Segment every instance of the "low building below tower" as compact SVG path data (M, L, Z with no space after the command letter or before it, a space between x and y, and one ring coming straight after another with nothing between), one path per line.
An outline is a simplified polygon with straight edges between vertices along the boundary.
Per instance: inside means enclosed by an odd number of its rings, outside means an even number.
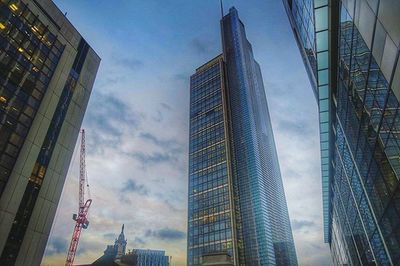
M127 240L124 235L124 226L123 224L121 232L119 236L115 241L115 245L107 245L106 249L103 256L102 256L90 265L101 266L170 266L170 257L165 254L165 251L160 250L142 249L134 249L126 253Z

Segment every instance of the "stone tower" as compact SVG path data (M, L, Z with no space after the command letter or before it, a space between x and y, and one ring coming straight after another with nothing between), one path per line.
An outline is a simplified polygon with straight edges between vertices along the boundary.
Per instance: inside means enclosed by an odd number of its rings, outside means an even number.
M127 239L125 239L124 232L124 225L123 223L121 232L117 239L116 238L114 247L116 254L116 259L121 258L122 255L125 255L126 247L127 243Z

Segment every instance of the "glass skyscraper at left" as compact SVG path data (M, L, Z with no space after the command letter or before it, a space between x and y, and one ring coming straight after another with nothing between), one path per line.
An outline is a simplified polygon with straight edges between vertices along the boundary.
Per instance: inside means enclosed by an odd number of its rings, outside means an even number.
M283 0L297 42L303 58L319 108L324 228L325 241L330 244L334 265L400 265L400 78L400 1L384 0Z
M198 68L195 74L191 76L190 89L189 203L188 214L188 265L194 266L201 265L203 255L219 252L226 252L231 256L234 265L297 265L297 260L276 150L260 68L254 59L251 45L246 37L244 24L239 20L237 9L231 8L228 14L222 18L221 23L223 53Z

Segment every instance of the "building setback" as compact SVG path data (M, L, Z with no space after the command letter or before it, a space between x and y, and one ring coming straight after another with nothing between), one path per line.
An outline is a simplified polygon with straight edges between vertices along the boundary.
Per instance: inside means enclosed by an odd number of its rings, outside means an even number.
M400 74L399 50L400 46L400 2L388 0L382 1L351 0L345 1L321 0L317 1L283 0L284 4L306 67L319 106L320 122L321 159L324 218L324 232L325 242L329 243L334 265L400 265L400 188L399 183L400 167L400 122L399 118Z
M223 54L218 56L197 69L195 74L191 76L190 90L189 189L188 228L188 265L202 265L202 256L217 252L227 252L232 258L234 265L297 265L297 260L278 161L263 83L260 68L253 56L251 45L246 38L244 24L240 21L236 8L231 8L221 21Z
M82 121L100 61L100 59L51 0L33 0L13 1L3 0L0 4L0 265L39 265L46 245Z

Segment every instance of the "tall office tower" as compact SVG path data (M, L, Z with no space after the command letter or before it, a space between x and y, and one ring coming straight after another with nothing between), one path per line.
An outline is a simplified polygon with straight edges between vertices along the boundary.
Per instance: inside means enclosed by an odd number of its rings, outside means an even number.
M221 21L223 54L218 56L197 69L195 74L191 76L190 122L188 246L188 265L202 265L201 256L216 252L227 252L231 257L235 265L297 265L297 261L279 166L262 78L259 64L254 60L251 46L246 38L244 24L240 21L236 8L231 8Z
M89 98L99 64L100 59L51 0L0 0L0 7L0 265L39 265L41 261L60 197L83 117Z
M400 188L399 184L400 168L400 116L399 110L400 84L400 64L399 60L400 36L400 2L391 0L380 1L364 0L318 0L313 1L293 0L283 0L297 42L304 60L319 107L320 117L320 130L325 242L329 243L334 263L338 265L400 265Z

